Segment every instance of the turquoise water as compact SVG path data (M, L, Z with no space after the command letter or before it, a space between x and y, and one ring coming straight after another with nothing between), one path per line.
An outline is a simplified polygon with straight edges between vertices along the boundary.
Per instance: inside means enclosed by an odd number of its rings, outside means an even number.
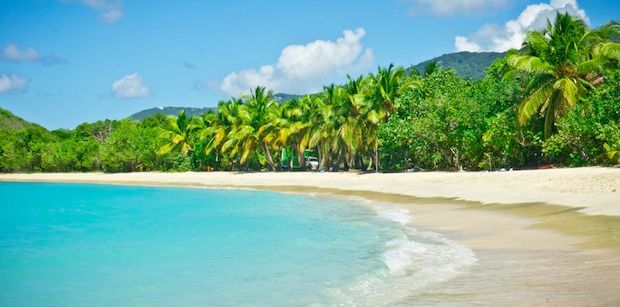
M0 183L1 204L0 227L0 306L290 306L348 304L375 305L387 304L406 297L411 290L449 278L474 261L471 251L438 235L406 228L402 222L408 219L406 212L384 207L373 207L350 200L285 194L259 191L41 183Z

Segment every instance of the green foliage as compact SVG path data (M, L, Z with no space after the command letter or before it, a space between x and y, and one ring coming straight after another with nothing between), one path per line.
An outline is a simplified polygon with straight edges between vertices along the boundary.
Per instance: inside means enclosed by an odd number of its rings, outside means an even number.
M438 70L424 78L421 85L415 90L407 93L400 98L399 103L401 107L398 113L391 117L386 124L381 126L380 134L383 166L393 170L402 170L403 166L409 168L416 166L426 169L447 169L474 168L483 149L480 140L484 130L483 125L487 107L472 99L468 94L472 86L470 82L460 78L451 70Z
M14 114L7 110L0 108L0 129L5 129L22 130L28 127L34 125L28 122L21 118L14 115Z
M613 153L620 138L620 82L620 71L616 70L609 75L605 83L596 89L563 118L559 120L558 125L559 131L544 143L543 152L551 160L557 161L562 164L573 166L590 165L600 162L614 164L618 163Z
M567 13L563 14L557 13L555 23L549 23L547 29L542 32L529 32L524 43L527 52L513 51L509 52L506 59L513 72L518 71L528 73L533 76L527 90L527 97L520 103L518 117L521 124L525 124L538 112L544 119L544 129L545 137L549 137L557 130L555 125L559 118L564 117L569 110L573 109L579 100L600 81L605 68L617 67L617 61L620 57L620 45L604 40L609 32L617 32L616 27L610 26L599 29L591 30L587 28L584 21L573 17Z
M543 163L571 166L606 164L617 165L620 161L620 75L618 68L620 45L609 38L617 37L617 24L611 24L596 30L587 29L584 23L565 15L559 15L556 22L543 32L529 33L523 52L513 51L487 66L485 77L477 80L462 77L442 61L428 63L423 75L391 65L365 76L349 77L344 85L331 84L318 93L304 96L274 94L262 87L255 88L249 95L220 102L215 110L209 109L199 115L181 112L175 117L155 112L141 120L103 121L81 124L74 129L49 131L0 109L0 172L79 172L94 171L117 172L145 171L274 170L305 165L304 154L309 148L316 155L322 170L350 169L396 171L427 169L468 170L535 167ZM287 150L287 158L282 160L281 150Z
M418 64L409 68L409 70L414 70L421 73L426 73L428 64L435 63L437 67L442 67L446 69L453 69L456 73L459 76L466 79L477 80L483 78L485 75L485 70L498 59L504 57L505 53L485 52L460 52L456 53L446 54Z

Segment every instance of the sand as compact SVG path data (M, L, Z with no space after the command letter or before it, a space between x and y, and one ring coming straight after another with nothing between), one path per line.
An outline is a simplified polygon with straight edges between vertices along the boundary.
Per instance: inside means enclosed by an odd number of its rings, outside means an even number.
M591 168L577 168L496 172L423 172L419 173L363 174L355 172L324 173L304 172L249 173L213 172L160 173L156 172L107 174L99 173L45 173L23 174L0 174L0 180L84 182L179 185L245 187L304 187L393 194L408 196L446 198L473 201L490 204L545 203L579 208L580 212L591 215L603 215L620 216L620 168L589 167Z
M113 174L91 173L25 174L1 174L0 181L85 182L119 184L254 188L297 193L329 194L333 197L363 197L377 204L388 203L406 208L412 215L411 227L438 232L471 248L478 259L478 263L454 279L415 292L401 305L470 305L616 305L620 304L620 168L584 168L493 172L441 172L385 174L285 172L273 173L194 172L180 173L129 173Z

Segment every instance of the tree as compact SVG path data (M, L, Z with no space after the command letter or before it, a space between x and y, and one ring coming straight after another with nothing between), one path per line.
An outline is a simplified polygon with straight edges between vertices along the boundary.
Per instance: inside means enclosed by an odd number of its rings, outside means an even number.
M573 18L567 13L563 14L557 13L555 23L548 22L547 30L540 32L529 32L524 42L525 52L511 51L507 56L507 62L511 68L511 72L520 71L535 75L527 90L528 96L521 102L518 112L518 119L521 124L528 122L535 113L539 112L544 118L544 130L546 138L551 135L557 118L565 115L567 108L573 108L586 92L602 81L602 73L605 66L614 65L613 61L619 59L620 45L615 43L605 42L604 35L617 28L614 24L599 30L589 30L583 20Z
M377 131L379 123L385 122L398 108L399 106L396 100L404 91L413 88L418 84L417 80L407 78L405 71L402 67L395 67L392 63L386 68L379 67L377 74L371 74L366 89L363 110L363 114L368 123L368 137L373 144L375 172L379 172L379 157Z
M163 155L175 151L181 152L182 154L187 155L192 149L190 142L190 135L197 127L191 123L191 119L186 116L184 111L180 111L177 117L171 116L168 117L165 125L163 126L159 136L167 142L159 149L159 154Z

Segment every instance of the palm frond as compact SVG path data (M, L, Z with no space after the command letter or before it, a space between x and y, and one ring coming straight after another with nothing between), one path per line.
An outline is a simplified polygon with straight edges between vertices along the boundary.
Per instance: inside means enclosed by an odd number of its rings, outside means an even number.
M516 69L531 73L553 74L553 66L542 59L536 56L527 55L519 54L511 54L506 57L508 65Z
M535 112L536 113L547 102L553 91L553 87L551 83L547 83L536 90L519 105L518 115L519 123L524 124L528 122Z

